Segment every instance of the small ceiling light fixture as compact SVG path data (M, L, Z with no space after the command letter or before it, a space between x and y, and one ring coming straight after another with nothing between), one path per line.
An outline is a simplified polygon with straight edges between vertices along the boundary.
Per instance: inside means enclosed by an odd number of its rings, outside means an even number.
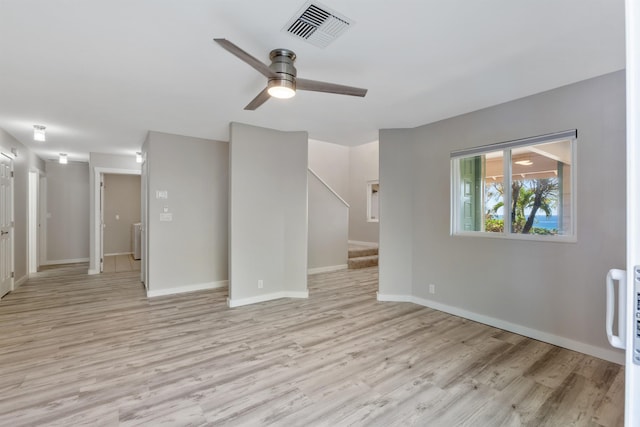
M515 164L526 166L529 166L533 164L533 162L532 161L527 159L527 160L516 161Z
M296 93L295 88L295 83L292 81L284 79L271 79L268 83L268 92L270 96L281 99L288 99L294 97Z
M33 137L35 141L39 141L43 142L46 140L45 131L46 127L42 125L34 125L34 135Z
M142 163L143 159L142 157L142 153L140 152L136 152L136 162L138 163Z
M67 154L63 153L60 153L59 156L59 163L62 164L67 164L68 162Z

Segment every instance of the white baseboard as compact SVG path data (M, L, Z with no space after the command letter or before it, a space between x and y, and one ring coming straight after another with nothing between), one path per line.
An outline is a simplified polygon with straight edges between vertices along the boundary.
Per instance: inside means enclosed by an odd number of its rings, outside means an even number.
M90 275L94 275L99 274L101 273L99 269L89 269L87 274Z
M75 259L54 260L50 260L42 262L41 265L49 266L51 265L72 264L78 263L89 262L89 258L77 258Z
M132 252L119 252L117 253L112 253L104 254L104 256L109 256L126 255L131 255L134 253Z
M228 286L228 280L222 280L224 281L211 282L199 284L194 284L171 288L152 290L147 289L147 297L151 298L156 297L183 293L206 290L216 289Z
M625 365L625 354L620 351L598 347L570 339L492 317L468 311L463 309L429 300L412 296L402 295L377 294L378 301L395 302L409 302L461 317L521 335L592 356L622 365Z
M14 291L16 290L23 284L27 281L29 277L28 274L14 281L13 289Z
M331 272L347 269L349 265L345 264L341 264L343 265L338 265L322 267L312 268L308 269L307 274L310 275L322 273Z
M367 242L363 241L349 240L348 243L350 244L366 246L370 246L375 247L379 245L379 243L375 242Z
M300 292L286 292L282 291L284 292L279 292L252 297L240 299L234 299L228 298L227 301L228 306L231 308L247 305L279 299L284 298L308 298L308 291Z

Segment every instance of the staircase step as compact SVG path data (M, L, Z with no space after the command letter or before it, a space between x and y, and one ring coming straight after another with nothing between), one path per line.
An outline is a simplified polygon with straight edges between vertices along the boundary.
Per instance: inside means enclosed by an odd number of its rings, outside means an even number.
M364 256L352 258L349 258L348 263L348 268L353 269L364 268L376 266L378 265L378 255L370 255L368 256Z
M350 259L353 258L364 257L369 256L378 255L378 247L362 247L358 248L349 248L348 252L348 256Z

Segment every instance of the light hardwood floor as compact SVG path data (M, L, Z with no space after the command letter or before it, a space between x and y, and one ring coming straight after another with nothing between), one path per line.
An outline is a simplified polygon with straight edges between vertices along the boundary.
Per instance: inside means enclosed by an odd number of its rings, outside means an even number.
M136 272L86 276L87 264L46 269L0 302L0 425L114 426L118 425L365 426L622 426L624 397L624 369L617 365L409 303L377 303L377 267L309 276L310 299L280 300L231 309L226 307L226 289L147 299Z

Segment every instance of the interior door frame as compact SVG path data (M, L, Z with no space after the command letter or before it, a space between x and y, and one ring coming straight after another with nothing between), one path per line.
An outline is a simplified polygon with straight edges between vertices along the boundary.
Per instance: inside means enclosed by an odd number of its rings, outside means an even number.
M95 166L94 169L94 226L91 232L94 237L93 258L91 265L99 266L94 270L89 270L89 274L100 274L102 271L102 260L103 248L102 227L103 209L101 199L101 178L104 174L127 175L137 175L141 176L141 171L133 169L126 169L102 167Z
M14 155L10 152L8 153L0 149L0 155L5 157L9 160L10 164L11 179L10 180L11 203L10 216L10 222L11 224L9 232L9 238L10 242L9 246L11 251L10 262L10 269L11 273L9 291L10 292L14 291L16 282L15 273L15 204L14 161ZM5 295L0 295L1 297Z
M29 275L37 272L44 259L42 255L45 253L42 248L44 231L42 226L44 215L43 217L42 201L47 199L43 194L46 190L46 186L43 186L43 182L44 172L35 167L28 172L28 224L27 263Z

